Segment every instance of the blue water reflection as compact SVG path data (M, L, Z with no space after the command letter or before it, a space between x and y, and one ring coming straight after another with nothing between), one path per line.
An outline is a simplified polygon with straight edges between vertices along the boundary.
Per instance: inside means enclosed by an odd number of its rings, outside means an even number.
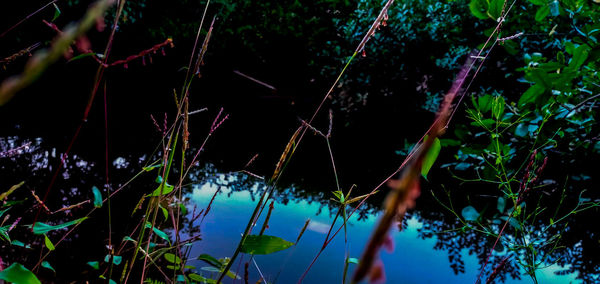
M287 193L285 197L275 196L275 207L265 234L277 236L293 242L297 237L306 220L311 219L310 225L298 244L286 250L269 255L255 257L256 265L250 263L250 283L255 283L259 278L259 270L269 283L296 283L299 278L315 256L322 245L330 225L336 212L316 201L299 198L290 200ZM236 176L220 174L218 177L219 183L207 182L194 185L190 200L200 208L206 208L216 190L220 190L211 206L211 210L201 225L202 241L196 243L192 249L192 258L205 253L218 258L230 257L257 202L255 198L264 188L263 183L255 183L243 190L235 189ZM417 211L407 221L408 226L401 232L393 228L392 237L396 247L392 255L383 251L381 257L384 263L387 283L474 283L480 268L476 255L470 255L465 247L460 253L465 264L465 273L455 274L451 268L447 251L435 250L436 237L425 239L419 238L418 233L423 224L419 220L420 215ZM341 283L343 270L344 254L344 239L341 233L322 254L305 279L304 283ZM350 257L359 257L377 219L377 213L364 215L359 219L357 214L351 217L348 228L348 236ZM553 272L565 269L556 265L552 265L536 273L539 283L581 283L572 275L557 275ZM232 269L243 275L244 264L251 259L246 254L233 265ZM531 279L523 274L522 280L509 279L504 283L532 283ZM189 263L197 267L208 266L200 261ZM216 277L215 272L203 271L204 276ZM258 224L258 231L263 222L262 217ZM351 263L349 275L354 268Z

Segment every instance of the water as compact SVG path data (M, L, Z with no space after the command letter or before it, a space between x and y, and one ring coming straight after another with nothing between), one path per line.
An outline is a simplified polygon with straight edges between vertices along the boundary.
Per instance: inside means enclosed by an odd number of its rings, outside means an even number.
M254 282L260 277L259 270L268 283L295 283L306 269L321 247L336 212L319 202L320 196L310 200L293 197L295 189L288 189L275 194L274 209L265 234L279 237L293 242L307 219L311 220L308 228L297 245L285 250L270 255L253 257L257 265L251 265L250 274L250 282ZM193 246L191 256L206 254L219 258L231 256L258 200L259 193L264 189L264 184L260 182L241 184L237 175L218 174L215 178L194 185L190 197L192 202L200 208L206 208L216 191L219 191L211 205L211 211L203 222L197 221L196 225L200 227L202 240ZM403 231L393 228L391 234L395 247L393 253L381 252L381 259L384 263L386 283L475 283L480 267L477 257L469 252L468 246L460 250L460 256L464 262L465 273L455 273L451 267L447 251L436 249L437 237L423 238L420 233L424 230L423 223L427 222L419 212L414 212L407 220L407 225ZM343 231L340 233L319 258L306 277L303 283L341 283L345 250ZM375 211L366 213L352 215L348 224L349 257L359 257L377 221L379 212ZM558 276L554 272L564 269L555 264L535 273L539 283L580 283L573 274ZM505 283L532 283L531 279L523 274L521 280L508 279ZM237 262L231 268L242 273L244 265ZM197 267L207 266L202 261L190 262ZM262 225L264 216L259 220L255 233ZM242 264L249 261L249 257L245 255L241 260ZM350 277L355 264L350 264ZM205 272L204 277L217 276Z

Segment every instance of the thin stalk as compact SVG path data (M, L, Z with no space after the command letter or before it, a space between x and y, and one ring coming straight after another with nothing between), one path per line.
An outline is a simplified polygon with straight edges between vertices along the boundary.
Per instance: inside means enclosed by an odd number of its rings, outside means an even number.
M5 35L20 25L27 20L35 15L48 7L53 4L57 2L59 0L53 0L43 6L37 10L28 15L24 18L6 30L1 34L0 33L0 38L4 37Z
M159 196L156 197L155 202L156 204L154 208L150 230L148 235L146 247L146 251L149 251L150 241L151 243L151 238L153 234L153 230L155 226L161 197L162 197L164 189L168 179L171 168L176 146L177 146L179 135L179 130L176 130L175 136L173 144L169 146L170 151L167 165L165 169L163 179L160 188L161 188ZM140 284L143 284L146 270L146 265L148 257L147 254L144 258L144 260L140 282ZM149 207L152 205L149 203ZM145 224L142 225L145 227Z

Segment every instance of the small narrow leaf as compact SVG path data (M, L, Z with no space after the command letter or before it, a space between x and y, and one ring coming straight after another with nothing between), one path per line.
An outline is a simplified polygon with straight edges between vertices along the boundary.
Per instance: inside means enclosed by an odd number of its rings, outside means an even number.
M162 211L163 215L166 221L167 220L168 220L169 213L167 209L162 207L161 205L160 208Z
M93 185L92 190L94 197L93 203L96 208L101 208L102 206L103 201L101 192L100 191L95 185L94 187Z
M55 247L51 241L47 236L48 235L44 235L44 239L45 245L48 249L48 250L53 251L55 250Z
M165 182L163 187L163 184L159 185L157 189L154 190L150 196L155 197L162 195L160 194L165 195L170 193L174 190L174 186L166 183Z
M66 62L68 63L78 60L79 60L86 57L94 56L95 54L92 52L88 53L80 54L76 56L75 56Z
M500 119L504 113L505 107L505 101L503 97L502 96L498 96L494 99L492 107L492 113L496 120Z
M100 266L99 267L99 262L97 261L89 261L91 262L87 262L87 266L88 265L93 268L97 270L99 270Z
M43 261L41 264L41 266L50 270L54 272L55 274L56 272L56 270L52 267L48 261Z
M163 164L158 164L156 165L155 165L144 167L143 168L144 171L149 172L155 169L157 169L163 166L161 165Z
M201 283L206 283L211 284L216 283L216 280L203 277L203 276L196 274L192 273L187 276L193 281L195 281Z
M119 265L122 261L122 256L113 255L112 258L112 263L116 265ZM108 263L111 257L111 255L109 254L107 254L104 259L105 260L103 261Z
M287 249L294 244L278 237L265 235L250 235L245 238L240 251L244 253L259 255L271 254L272 253Z
M2 280L16 284L39 284L41 283L35 275L29 270L19 263L14 263L6 269L0 271L0 280Z
M11 243L11 245L18 246L29 249L30 247L31 249L31 246L22 242L18 240L12 240Z
M87 219L87 217L83 217L83 218L78 219L60 224L61 225L50 225L43 223L39 222L35 223L35 226L33 226L33 233L38 235L45 234L51 231L66 228L72 225L78 224L82 222ZM30 229L32 225L27 225Z
M54 22L61 14L61 12L59 8L56 4L57 3L53 3L53 5L55 9L53 17L51 21L52 22Z
M220 269L223 267L223 264L217 259L207 254L201 254L197 259L197 260L201 260L206 262L211 265Z
M165 240L170 243L170 238L169 240L168 234L155 227L153 227L153 232L159 237ZM151 228L152 226L148 221L146 224L146 228Z
M123 241L131 241L135 243L137 243L137 241L132 238L128 236L124 236L126 237L123 237Z
M425 157L422 164L421 173L426 179L429 172L437 158L440 152L441 148L441 143L439 139L437 138L436 137L431 147Z

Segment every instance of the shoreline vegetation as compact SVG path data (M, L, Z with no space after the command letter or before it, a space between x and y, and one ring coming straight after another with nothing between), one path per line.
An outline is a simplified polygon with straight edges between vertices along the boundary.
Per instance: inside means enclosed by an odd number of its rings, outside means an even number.
M448 236L451 249L458 255L470 236L478 236L473 245L481 266L474 283L492 283L525 277L538 284L536 271L555 264L566 268L560 274L577 273L577 280L590 283L598 279L598 258L581 251L566 257L562 252L586 244L583 250L593 250L598 230L584 223L599 214L600 194L593 187L592 164L600 151L600 135L596 125L600 80L597 69L600 62L600 14L597 3L586 1L546 1L472 0L439 2L373 1L342 2L316 1L332 7L325 11L334 17L324 22L318 18L305 19L308 25L334 24L314 31L320 35L335 35L325 45L307 48L336 67L311 64L307 68L330 80L310 104L292 96L290 104L310 105L293 126L271 131L276 135L290 137L281 148L255 154L235 172L266 184L229 256L192 255L192 244L202 241L201 226L219 192L215 191L206 208L199 209L185 196L198 169L227 128L237 120L235 108L196 105L214 78L209 70L210 59L233 47L224 46L237 34L247 42L242 57L262 50L248 41L248 29L260 33L251 21L240 27L233 25L256 13L272 13L283 23L298 17L294 9L310 15L319 5L294 4L284 9L271 1L253 5L246 0L232 6L224 1L206 1L194 11L193 29L182 34L195 35L182 40L192 48L183 61L189 63L173 76L183 83L169 94L170 105L160 103L165 116L151 115L151 125L161 138L152 152L138 159L139 166L124 181L116 180L111 149L127 138L110 134L115 125L113 95L123 92L115 83L121 72L141 72L160 56L168 57L180 37L164 36L164 30L154 31L164 38L146 48L135 48L127 57L113 51L138 21L143 22L146 2L99 0L88 7L79 21L62 25L63 14L82 3L52 0L0 33L0 41L20 33L31 20L40 22L53 33L51 41L40 40L0 60L5 70L0 85L0 107L4 110L16 106L10 102L25 99L38 82L54 76L54 65L89 64L91 77L86 75L89 93L77 110L79 118L65 142L65 150L46 154L44 180L25 179L0 190L0 239L4 253L0 257L0 280L17 283L58 282L55 258L85 230L95 230L102 235L102 243L88 243L104 258L66 259L83 263L88 271L69 280L115 283L184 283L269 282L256 263L257 257L295 248L310 225L309 217L294 241L268 234L269 221L275 213L273 195L297 170L296 159L312 157L306 145L316 139L323 162L313 167L326 171L328 204L337 210L322 242L296 282L302 283L334 240L344 238L343 272L338 270L342 283L385 282L385 269L379 250L393 251L404 244L394 244L389 231L404 229L406 215L416 208L425 214L441 214L453 221L420 233L442 239ZM365 191L351 182L342 162L352 158L338 155L343 142L336 136L354 122L342 123L381 95L407 105L415 101L399 96L403 83L424 95L419 108L431 111L432 123L417 121L415 114L392 123L412 125L423 136L415 142L395 146L397 155L385 159L400 165L369 179L374 186ZM63 187L74 162L86 166L73 152L83 147L81 138L90 127L89 119L98 127L94 141L104 149L95 171L90 189L74 185L70 195ZM350 254L349 219L373 199L384 200L380 217L360 256ZM18 144L9 139L0 154L3 164L18 161L40 144L29 141ZM442 58L403 59L411 56L410 51L427 43L448 48ZM233 69L232 73L276 95L288 88ZM258 36L266 47L283 33L279 25ZM277 157L272 174L254 166L264 157ZM461 257L448 256L454 273L465 272ZM434 202L439 211L417 207L423 198ZM392 128L384 130L395 145L402 135ZM198 259L211 266L209 273L189 263ZM475 23L474 33L461 30L463 20ZM249 280L249 270L256 268L261 278ZM61 96L57 82L47 96ZM421 76L418 81L401 80L415 75ZM412 24L430 23L413 29ZM390 119L402 114L389 113Z

